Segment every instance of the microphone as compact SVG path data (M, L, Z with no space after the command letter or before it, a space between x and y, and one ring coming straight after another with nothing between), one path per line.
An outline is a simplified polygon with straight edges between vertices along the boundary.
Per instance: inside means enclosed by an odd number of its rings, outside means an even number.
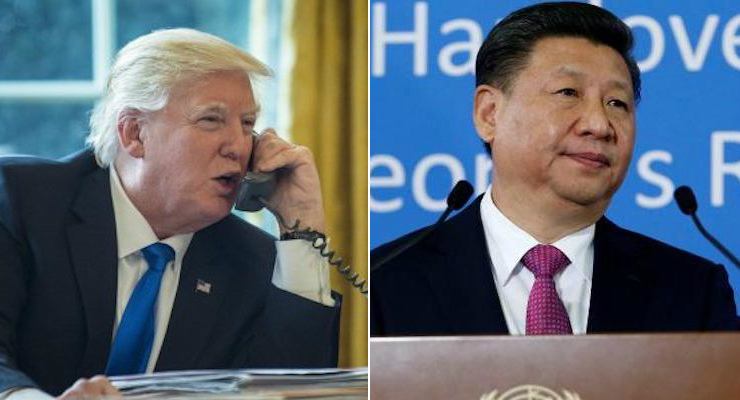
M436 230L446 219L452 211L462 208L474 192L473 186L467 180L460 180L455 185L447 197L447 207L435 223L431 226L425 229L413 238L385 256L372 265L370 271L371 273L378 269L392 259L396 257L406 250L426 237Z
M695 196L691 188L685 185L677 188L674 192L674 197L682 213L690 216L700 233L726 257L737 267L740 268L740 261L726 248L716 239L712 235L708 233L699 220L696 214L698 208L698 204Z
M674 191L674 197L682 213L689 215L693 214L697 211L698 207L697 201L693 192L691 188L685 185L681 186Z

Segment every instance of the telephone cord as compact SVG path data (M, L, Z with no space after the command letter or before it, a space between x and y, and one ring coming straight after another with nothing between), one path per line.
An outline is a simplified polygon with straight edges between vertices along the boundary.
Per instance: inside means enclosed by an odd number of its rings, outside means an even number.
M366 299L368 295L367 280L362 278L360 274L352 270L351 266L345 264L340 256L335 258L336 252L328 246L329 239L323 233L313 230L309 227L300 230L300 219L296 219L295 223L290 227L280 214L275 210L269 207L265 199L261 197L257 199L275 216L280 226L285 230L294 234L299 238L310 242L312 247L317 250L322 257L326 259L328 263L336 268L338 272L350 285L361 293Z

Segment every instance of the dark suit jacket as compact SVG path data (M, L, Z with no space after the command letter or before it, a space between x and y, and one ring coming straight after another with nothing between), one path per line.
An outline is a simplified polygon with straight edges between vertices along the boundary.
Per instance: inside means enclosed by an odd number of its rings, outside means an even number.
M0 391L19 386L37 386L53 394L60 393L78 378L103 373L110 350L116 305L117 281L117 246L108 170L99 168L88 150L61 162L49 161L36 158L8 158L0 160ZM337 365L339 307L326 307L274 287L271 283L275 253L274 238L231 215L195 234L184 257L177 293L168 328L155 370L252 367L324 367ZM198 278L212 284L210 295L195 290Z
M605 332L642 332L730 330L735 328L735 307L733 295L725 269L699 257L636 233L620 228L604 217L596 223L594 250L594 267L587 329L588 333ZM371 335L416 335L507 334L508 330L494 282L481 219L480 198L441 226L439 230L372 274L371 281ZM378 259L408 239L413 233L371 251L371 262Z

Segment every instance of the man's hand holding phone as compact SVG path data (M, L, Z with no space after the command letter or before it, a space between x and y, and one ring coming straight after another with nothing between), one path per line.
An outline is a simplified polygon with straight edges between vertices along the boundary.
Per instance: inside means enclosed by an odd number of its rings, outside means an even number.
M278 213L287 226L280 225L281 234L295 224L296 220L300 220L300 229L308 228L320 232L325 232L325 221L319 176L312 153L307 147L294 145L280 138L273 129L267 128L259 135L253 136L252 152L250 163L253 172L262 173L275 171L275 190L265 198L267 208L274 213Z

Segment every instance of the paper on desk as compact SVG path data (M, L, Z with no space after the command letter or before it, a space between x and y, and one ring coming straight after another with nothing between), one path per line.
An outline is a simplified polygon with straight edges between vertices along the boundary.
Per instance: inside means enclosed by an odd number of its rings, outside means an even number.
M366 395L368 373L367 368L357 368L355 369L260 369L172 371L138 375L116 376L110 378L113 384L127 397L147 398L151 395L199 395L215 394L224 395L232 393L243 399L279 399L300 397L304 398L334 396L349 397Z

